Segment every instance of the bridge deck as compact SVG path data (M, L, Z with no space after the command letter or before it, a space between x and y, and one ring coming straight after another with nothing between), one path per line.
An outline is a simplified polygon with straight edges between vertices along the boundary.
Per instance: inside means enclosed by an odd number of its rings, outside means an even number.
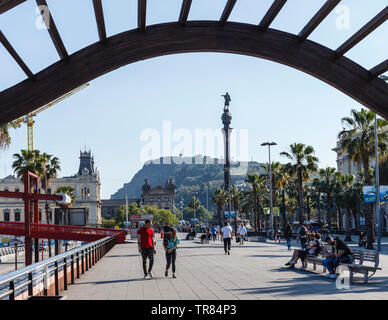
M384 269L371 278L369 284L351 284L349 290L338 290L335 285L335 281L311 272L287 269L284 264L290 258L290 253L283 244L263 243L246 243L243 247L233 244L231 256L225 256L220 241L201 246L197 241L188 241L182 240L177 259L177 279L171 279L171 271L168 279L164 277L165 260L162 250L160 235L157 234L157 252L153 271L156 279L143 280L143 275L140 256L137 251L136 241L128 240L123 244L116 245L106 256L65 291L60 293L67 296L69 300L128 300L145 299L149 300L182 299L192 299L196 300L209 299L271 299L388 299L388 247L384 248L385 252L381 254L380 266Z

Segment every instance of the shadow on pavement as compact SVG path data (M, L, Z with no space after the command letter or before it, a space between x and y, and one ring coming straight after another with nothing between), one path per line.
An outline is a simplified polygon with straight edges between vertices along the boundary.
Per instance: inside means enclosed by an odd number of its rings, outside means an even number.
M81 285L90 284L99 285L115 283L135 282L140 281L148 281L143 278L138 278L134 279L130 279L114 280L97 281L87 282L82 282L71 284L74 285ZM158 278L153 278L156 279L160 279ZM149 279L152 280L154 279Z
M103 257L106 258L110 258L125 257L130 257L139 256L139 257L141 256L140 253L136 253L138 254L133 254L117 255L107 255Z

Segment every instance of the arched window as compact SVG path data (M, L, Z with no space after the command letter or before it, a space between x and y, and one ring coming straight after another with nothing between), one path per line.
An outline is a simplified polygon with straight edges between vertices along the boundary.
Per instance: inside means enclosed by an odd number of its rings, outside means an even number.
M83 188L82 186L81 193L81 198L84 199L89 199L90 195L90 191L88 187L84 186Z

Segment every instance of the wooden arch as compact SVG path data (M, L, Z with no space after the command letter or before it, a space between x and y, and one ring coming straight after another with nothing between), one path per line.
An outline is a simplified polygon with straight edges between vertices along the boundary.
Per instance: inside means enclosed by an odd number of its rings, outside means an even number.
M147 26L145 20L146 0L139 0L138 28L106 38L101 0L93 0L100 41L68 56L56 27L50 28L49 32L61 60L33 75L0 31L0 40L27 75L27 79L0 93L0 124L16 119L65 94L77 87L117 68L142 60L170 54L193 52L218 52L240 54L271 60L305 72L331 85L382 116L388 119L388 85L377 76L388 70L388 59L369 71L343 55L374 30L388 18L388 6L351 38L335 51L306 39L340 0L328 0L298 35L271 29L269 26L287 0L276 0L258 25L253 25L227 21L236 0L228 1L219 21L186 21L192 0L183 0L179 20L176 22ZM45 0L35 0L38 4L45 5ZM56 25L50 20L50 26Z

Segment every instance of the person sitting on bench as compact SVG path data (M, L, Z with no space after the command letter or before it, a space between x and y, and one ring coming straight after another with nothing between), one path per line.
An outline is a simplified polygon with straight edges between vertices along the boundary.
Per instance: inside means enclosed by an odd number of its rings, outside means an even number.
M301 259L302 263L307 255L314 256L318 255L320 247L320 236L315 233L311 233L309 236L309 240L306 245L306 249L298 249L294 250L293 255L290 261L285 264L286 265L290 267L288 268L295 268L295 265L299 259Z
M354 259L353 253L352 252L350 248L338 237L336 237L333 242L333 256L326 264L329 273L327 277L333 278L337 278L337 276L335 272L340 263L353 263Z
M196 234L195 230L194 229L190 229L192 230L186 235L186 240L189 240L190 236L191 237L195 238Z

